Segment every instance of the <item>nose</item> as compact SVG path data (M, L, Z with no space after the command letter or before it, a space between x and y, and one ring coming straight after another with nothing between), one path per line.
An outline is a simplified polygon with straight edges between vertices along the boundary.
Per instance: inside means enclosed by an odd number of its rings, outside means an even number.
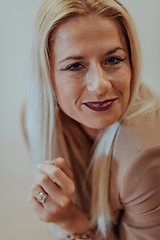
M110 80L111 80L109 76L105 70L99 65L95 66L88 72L87 81L88 79L87 86L87 90L91 92L94 92L101 95L107 92L111 87L112 86Z

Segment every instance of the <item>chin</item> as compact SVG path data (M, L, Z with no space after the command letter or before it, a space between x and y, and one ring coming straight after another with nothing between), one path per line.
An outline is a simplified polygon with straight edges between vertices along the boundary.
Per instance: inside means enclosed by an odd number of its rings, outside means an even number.
M102 123L97 123L99 122L90 124L84 124L86 127L97 130L101 130L106 128L110 126L119 120L117 118L116 120Z

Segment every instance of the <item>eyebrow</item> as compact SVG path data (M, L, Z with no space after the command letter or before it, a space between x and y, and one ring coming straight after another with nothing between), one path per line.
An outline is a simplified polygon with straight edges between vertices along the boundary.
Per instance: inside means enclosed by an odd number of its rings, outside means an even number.
M72 55L74 56L69 56L61 61L60 63L64 62L64 61L72 59L73 60L80 60L84 58L85 57L80 56L76 56ZM115 48L112 50L106 53L105 55L109 55L116 52L118 50L124 50L122 51L126 52L126 50L120 47L116 47L118 48Z
M123 50L125 53L126 51L124 48L118 47L106 53L105 55L109 55L116 52L118 50Z
M70 56L66 58L59 63L61 63L65 61L70 59L79 60L85 58L81 56Z

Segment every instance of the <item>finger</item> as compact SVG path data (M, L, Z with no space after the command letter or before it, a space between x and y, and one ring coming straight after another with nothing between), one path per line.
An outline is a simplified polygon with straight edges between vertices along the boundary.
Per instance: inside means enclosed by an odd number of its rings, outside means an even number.
M45 191L46 193L47 191L48 195L47 197L51 197L52 200L49 201L53 203L51 204L61 205L59 206L64 206L68 200L68 198L57 185L53 183L53 182L50 178L50 177L43 173L39 172L36 177L38 184L40 184Z
M43 205L38 202L37 201L35 197L31 194L30 194L28 198L28 202L32 210L35 212L39 219L45 222L50 222L50 217L49 219L48 214L46 214L45 207L44 209Z
M30 194L28 197L28 202L32 210L37 214L40 219L41 219L44 213L44 209L43 205L36 201L38 200L32 195L34 194Z
M37 201L38 202L43 205L47 202L49 202L49 198L50 198L44 189L40 186L36 184L34 184L31 189L31 192L33 196L34 196ZM45 196L45 200L44 198Z
M42 173L48 176L55 184L56 181L56 183L67 196L71 196L74 192L75 191L75 187L73 181L58 167L57 166L46 163L42 163L39 169L41 172ZM48 179L45 179L45 175L44 177L44 182L48 181Z
M64 158L58 158L54 160L55 166L59 167L70 179L73 179L73 173L71 169Z
M54 160L49 160L44 162L47 163L54 165L58 167L71 179L73 179L73 173L71 169L64 158L58 158Z

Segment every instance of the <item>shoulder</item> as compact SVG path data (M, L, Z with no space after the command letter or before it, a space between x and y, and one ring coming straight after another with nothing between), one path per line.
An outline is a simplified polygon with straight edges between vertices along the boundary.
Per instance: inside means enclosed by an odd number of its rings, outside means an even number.
M156 188L160 188L160 108L157 108L155 111L139 116L128 121L123 123L117 137L117 149L116 158L118 159L122 150L123 152L123 158L118 160L122 162L122 166L120 168L121 181L120 194L127 202L127 198L137 199L142 195L146 197L143 191L150 193ZM130 181L130 187L126 186ZM135 196L132 196L134 192Z
M159 108L155 110L156 111L146 113L133 118L127 121L124 121L121 125L118 132L115 140L114 149L114 156L117 160L123 158L124 160L133 158L140 152L146 149L148 149L155 146L160 146L160 108ZM123 160L120 161L123 162Z
M121 155L121 152L125 153L127 158L129 157L133 157L140 152L153 146L160 145L160 97L146 86L142 84L138 95L132 107L132 113L136 112L135 116L129 119L122 122L117 135L115 143L115 154Z
M141 239L159 239L160 235L160 146L153 146L149 148L139 152L125 170L124 172L119 190L119 200L124 212L120 222L119 229L120 235L122 239L128 239L132 238Z
M111 166L111 182L110 199L112 203L111 207L115 215L120 209L125 211L120 225L120 232L128 236L124 239L129 239L134 231L133 236L137 236L139 240L143 235L144 239L149 235L151 240L156 231L155 226L157 226L157 235L160 228L160 219L159 215L160 207L160 111L158 108L152 115L146 114L135 119L130 120L122 124L117 135L115 143L115 149L113 155Z
M134 199L136 201L140 200L139 201L143 200L141 198L144 197L144 199L150 198L156 191L160 190L160 145L156 145L158 146L153 146L149 148L139 152L134 158L134 159L127 167L124 172L123 177L121 183L120 193L122 202L129 202Z
M157 180L157 177L160 176L160 108L159 108L153 112L142 115L129 120L122 123L116 136L114 146L114 150L111 165L111 181L112 189L115 189L113 196L114 199L116 191L117 196L121 196L124 200L127 196L130 196L130 189L133 193L134 191L133 187L137 187L138 182L136 181L141 181L141 178L143 175L144 183L149 181L153 186ZM137 195L140 191L136 190ZM120 206L119 201L116 203ZM160 177L159 180L160 183Z
M122 138L127 139L128 142L139 151L155 145L160 144L160 107L155 110L141 115L139 115L130 120L126 121L121 125L118 138ZM121 143L123 142L118 142Z
M114 149L112 157L111 167L110 196L111 207L114 217L118 221L120 212L123 208L124 213L120 225L120 231L123 235L123 239L127 239L138 237L135 239L145 238L149 235L151 240L157 230L157 237L160 226L160 219L159 215L160 207L160 137L160 107L156 107L153 111L152 109L144 114L140 114L135 117L125 121L121 124L117 133L114 144Z
M126 164L128 165L130 161L132 161L140 152L144 151L153 147L159 146L160 148L160 107L155 110L141 115L139 115L127 121L124 121L121 125L118 132L115 140L114 149L114 159L121 162L121 163L125 165Z
M139 115L127 121L124 121L121 125L118 132L115 142L115 151L114 155L117 160L119 159L124 166L126 165L126 167L142 152L148 151L153 148L154 150L154 147L160 147L160 107L155 110L141 115Z

